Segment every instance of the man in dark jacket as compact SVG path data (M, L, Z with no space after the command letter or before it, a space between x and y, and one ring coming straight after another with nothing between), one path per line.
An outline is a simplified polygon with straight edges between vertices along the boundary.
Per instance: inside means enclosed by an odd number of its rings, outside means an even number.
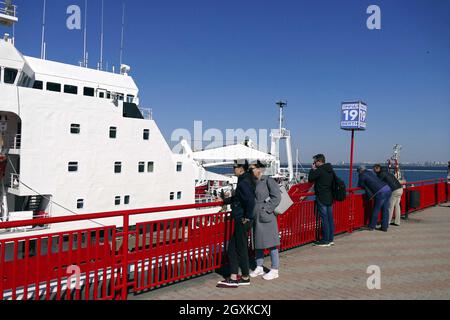
M248 250L248 233L252 226L254 218L253 215L255 204L255 188L256 184L250 172L248 172L249 167L247 161L243 162L237 162L234 167L234 171L238 179L237 187L233 196L224 200L224 204L230 204L232 209L232 216L234 223L234 232L228 244L228 254L231 273L230 277L218 283L218 287L236 287L250 284L250 276ZM242 277L238 280L238 272L240 266L242 273Z
M323 247L329 247L334 244L334 224L332 208L333 203L332 188L334 177L334 173L332 165L326 162L324 154L319 154L313 157L313 166L309 173L308 179L310 183L314 183L314 187L316 198L317 209L322 222L322 226L323 238L316 245Z
M364 189L369 200L375 198L375 204L374 206L370 224L366 229L371 231L375 230L377 224L380 208L382 211L382 224L381 231L387 232L389 225L389 200L392 192L389 186L384 182L379 179L373 172L369 171L362 165L358 170L359 177L358 186Z
M389 185L390 189L392 190L392 194L389 201L389 220L390 224L395 226L399 226L401 221L401 209L400 205L403 194L403 187L396 177L383 168L382 168L380 164L376 164L373 168L374 171L377 175L379 179ZM395 218L395 222L392 222L394 212L394 208L396 213Z

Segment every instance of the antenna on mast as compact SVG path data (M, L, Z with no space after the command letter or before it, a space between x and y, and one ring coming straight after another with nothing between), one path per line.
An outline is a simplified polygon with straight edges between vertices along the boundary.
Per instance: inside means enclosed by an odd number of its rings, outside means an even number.
M44 0L43 3L43 13L42 26L42 30L41 49L41 59L45 60L46 59L46 55L45 48L46 50L45 37L45 32L46 14L46 0Z
M123 58L124 40L124 33L125 15L125 4L123 1L123 7L122 22L121 39L120 56L120 64L121 66L123 62Z
M283 109L287 107L287 101L279 101L275 104L279 107L280 114L279 121L279 132L281 136L283 127L282 129L284 119L283 114Z
M87 18L88 2L89 1L85 0L85 10L84 33L84 41L83 60L83 67L87 68L88 63L87 60Z
M103 70L103 52L104 34L104 0L102 0L102 5L101 12L102 10L101 17L101 33L100 56L100 67L99 65L100 70Z

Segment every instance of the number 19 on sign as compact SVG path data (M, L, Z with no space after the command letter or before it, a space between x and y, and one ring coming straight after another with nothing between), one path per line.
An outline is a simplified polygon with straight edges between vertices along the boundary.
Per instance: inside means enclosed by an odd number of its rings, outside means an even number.
M341 115L341 129L346 130L365 130L366 128L367 105L362 102L353 102L347 103L347 102L342 104Z

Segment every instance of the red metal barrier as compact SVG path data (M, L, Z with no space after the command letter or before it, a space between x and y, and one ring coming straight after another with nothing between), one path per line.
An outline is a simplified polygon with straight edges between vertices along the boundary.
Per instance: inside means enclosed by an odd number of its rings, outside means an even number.
M216 270L226 263L226 249L233 230L233 224L228 212L160 220L129 225L130 216L134 215L221 206L221 203L143 209L120 212L110 212L0 223L0 230L35 225L44 225L111 217L123 217L123 229L112 226L0 240L0 299L90 300L126 299L130 289L136 293ZM321 224L315 211L314 193L297 193L294 205L285 213L278 218L281 241L280 250L286 250L319 240ZM335 234L354 231L368 224L374 201L368 201L359 189L351 189L345 201L334 204ZM406 184L402 203L402 215L445 202L449 199L450 185L445 180L435 181L424 181ZM413 190L419 191L421 195L421 206L417 209L408 208L408 193ZM78 286L72 287L74 276Z
M0 286L0 299L25 300L32 299L36 300L63 299L69 300L90 299L110 299L114 298L115 271L114 252L115 227L105 227L101 228L75 231L39 236L0 241L0 274L2 280ZM72 290L71 279L79 290Z

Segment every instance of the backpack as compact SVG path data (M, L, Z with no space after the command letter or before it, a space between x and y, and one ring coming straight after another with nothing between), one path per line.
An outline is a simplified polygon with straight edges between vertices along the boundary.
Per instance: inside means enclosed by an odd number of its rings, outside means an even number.
M346 190L346 186L343 180L338 177L337 176L335 172L333 171L334 178L332 184L332 192L333 200L340 202L344 201L346 198L347 194Z

